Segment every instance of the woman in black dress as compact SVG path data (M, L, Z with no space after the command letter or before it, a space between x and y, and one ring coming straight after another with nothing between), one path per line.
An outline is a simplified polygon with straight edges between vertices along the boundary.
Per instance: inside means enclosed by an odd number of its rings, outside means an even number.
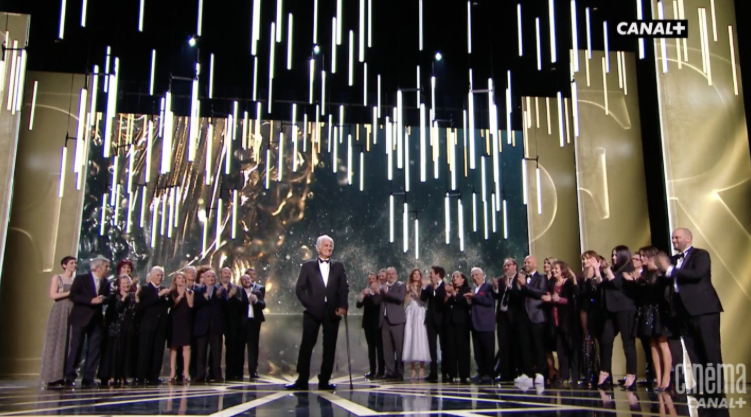
M186 275L182 272L177 272L173 278L170 295L173 301L173 305L170 310L170 329L169 336L170 358L170 382L176 382L176 369L178 351L182 352L183 372L182 378L185 383L190 382L190 376L186 374L189 368L191 353L191 341L192 333L191 310L193 306L193 291L187 288Z
M467 278L460 272L457 271L452 274L452 284L446 286L446 294L447 316L449 323L449 342L451 345L449 349L453 353L454 363L450 364L451 375L457 375L457 369L461 384L467 384L470 374L470 305L467 298L463 296L471 291Z
M602 313L602 305L600 289L596 281L598 262L600 268L607 267L607 262L594 251L586 251L581 257L583 267L582 276L578 279L579 297L579 308L582 334L581 358L582 372L585 384L591 389L598 382L599 362L595 341L599 339L601 333Z
M557 349L555 327L549 319L552 312L551 305L544 305L546 318L545 327L545 339L544 343L548 373L546 384L549 385L558 379L559 372L555 365L555 359L553 354ZM545 276L546 282L551 283L553 280L553 276L552 272L553 266L559 260L553 257L546 257L543 262L543 272Z
M548 293L542 296L542 301L550 305L548 320L554 331L559 363L559 382L566 385L570 374L574 385L579 383L579 365L578 350L581 338L579 313L577 279L566 263L561 261L556 261L553 266L548 288Z
M651 245L640 249L639 253L643 267L643 274L624 274L625 279L633 281L635 285L635 291L640 302L635 321L635 332L637 337L648 339L659 392L664 391L670 387L672 358L667 339L671 334L669 329L670 307L666 296L667 288L663 280L659 280L659 271L654 261L660 251Z
M137 337L135 337L135 321L137 305L134 295L131 290L131 278L126 275L118 277L117 292L108 299L107 312L105 316L107 341L102 358L100 375L108 375L109 383L116 386L127 384L127 379L133 377L133 373L137 351Z

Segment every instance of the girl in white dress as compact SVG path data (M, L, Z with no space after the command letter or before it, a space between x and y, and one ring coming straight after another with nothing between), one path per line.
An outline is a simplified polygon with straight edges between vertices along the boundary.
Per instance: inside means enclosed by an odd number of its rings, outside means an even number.
M406 311L406 321L404 337L403 353L402 358L405 363L411 363L411 379L416 379L416 364L419 363L419 378L423 379L425 363L430 362L431 358L428 344L427 331L425 324L426 308L426 304L421 301L422 279L422 275L419 269L414 269L410 274L407 287L407 295L405 299Z

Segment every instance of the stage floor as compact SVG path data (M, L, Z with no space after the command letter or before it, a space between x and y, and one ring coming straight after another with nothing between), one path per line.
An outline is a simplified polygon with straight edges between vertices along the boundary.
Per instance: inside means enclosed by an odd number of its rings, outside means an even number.
M419 382L387 383L370 382L360 377L354 380L354 388L350 390L347 376L337 378L338 390L334 392L288 392L281 389L288 380L266 377L260 382L204 385L163 385L156 387L40 390L32 381L0 381L0 415L88 415L92 416L149 415L242 416L276 417L286 415L332 417L355 416L499 416L503 415L570 416L714 416L751 417L751 394L730 394L726 397L729 409L720 410L688 406L694 399L650 392L641 387L634 393L627 393L617 387L610 391L571 389L522 390L512 385L488 386L423 383Z

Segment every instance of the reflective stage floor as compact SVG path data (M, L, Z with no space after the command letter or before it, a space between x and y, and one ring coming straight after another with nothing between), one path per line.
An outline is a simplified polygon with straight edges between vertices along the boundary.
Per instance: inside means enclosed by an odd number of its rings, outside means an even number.
M32 381L0 381L0 415L79 415L102 416L136 415L255 416L337 417L350 416L497 416L506 415L554 417L562 416L714 416L751 417L751 396L747 394L727 394L727 409L703 408L694 397L653 393L641 387L634 393L623 391L617 387L609 391L570 389L523 390L512 385L477 386L415 382L391 383L370 382L361 377L354 379L354 387L350 390L348 377L337 378L338 389L334 392L309 391L305 392L286 392L281 385L293 380L291 376L285 379L267 377L258 382L203 385L163 385L156 387L40 390Z

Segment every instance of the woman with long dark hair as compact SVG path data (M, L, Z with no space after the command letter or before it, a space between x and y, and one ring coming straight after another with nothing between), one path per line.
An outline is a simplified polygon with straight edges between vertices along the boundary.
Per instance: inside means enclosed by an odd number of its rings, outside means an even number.
M453 375L457 375L457 369L461 384L467 384L470 376L470 303L464 295L471 292L471 288L465 275L456 270L452 275L452 284L446 286L446 294L447 316L449 323L449 343L451 347L453 355L451 355L455 362L449 365Z
M426 305L421 300L420 296L422 288L422 275L420 270L416 268L410 273L407 288L407 294L405 299L406 311L406 321L404 333L404 341L402 357L403 361L411 364L411 379L419 378L421 381L424 377L424 370L425 364L430 362L431 358L428 344L427 329L425 325L426 309ZM419 362L419 376L417 373L417 368Z
M557 349L555 327L549 319L551 316L552 310L550 305L546 304L545 342L544 342L546 358L548 369L547 384L550 385L558 378L558 370L555 365L555 359L553 354ZM546 280L550 284L553 280L553 266L558 260L553 257L545 257L543 264L543 270Z
M616 335L620 332L624 352L626 359L626 378L624 387L627 391L635 389L636 371L636 352L633 328L636 310L631 285L624 277L624 273L630 273L633 269L631 261L631 252L627 246L619 245L612 250L613 267L604 270L604 278L598 264L596 269L597 279L601 288L604 304L602 334L600 338L601 362L601 369L598 383L598 387L603 388L612 386L612 355L613 345Z
M590 388L598 383L599 363L595 341L600 338L602 327L602 299L599 287L596 281L597 274L603 272L596 269L609 267L607 261L595 252L590 250L583 253L581 257L583 269L581 277L578 281L579 295L579 310L582 334L581 357L582 370L585 384Z
M553 265L547 293L542 297L542 301L550 305L548 320L554 331L559 364L559 382L563 385L568 383L569 375L571 375L573 384L579 384L579 364L578 351L580 340L580 325L578 311L578 293L576 277L565 262L556 261Z

